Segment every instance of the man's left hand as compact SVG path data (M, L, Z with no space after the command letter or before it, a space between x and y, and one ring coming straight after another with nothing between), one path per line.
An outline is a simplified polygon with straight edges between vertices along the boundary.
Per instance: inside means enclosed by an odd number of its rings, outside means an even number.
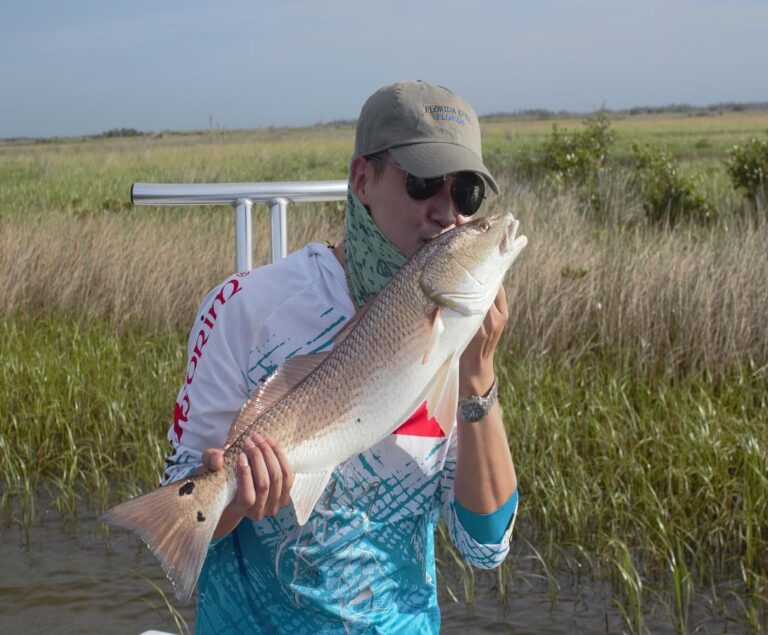
M496 347L508 319L508 310L505 292L502 284L482 324L474 337L470 342L460 358L459 375L459 397L463 398L473 395L483 395L490 389L494 378L493 360Z

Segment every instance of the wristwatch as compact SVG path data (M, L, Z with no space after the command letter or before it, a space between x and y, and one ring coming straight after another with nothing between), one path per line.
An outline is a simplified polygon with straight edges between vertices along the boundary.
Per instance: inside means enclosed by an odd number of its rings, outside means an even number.
M498 387L496 378L494 378L493 384L488 392L483 396L473 395L467 398L459 400L457 413L459 421L470 423L479 421L487 415L497 398L498 392Z

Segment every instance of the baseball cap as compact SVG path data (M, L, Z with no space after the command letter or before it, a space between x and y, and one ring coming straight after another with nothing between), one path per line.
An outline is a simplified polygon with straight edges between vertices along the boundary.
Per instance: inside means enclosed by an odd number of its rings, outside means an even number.
M445 87L418 80L400 82L381 88L368 98L361 111L357 124L355 143L355 156L365 156L388 150L403 169L416 176L427 178L468 170L480 174L495 193L499 194L499 188L482 159L480 126L475 112L466 101Z

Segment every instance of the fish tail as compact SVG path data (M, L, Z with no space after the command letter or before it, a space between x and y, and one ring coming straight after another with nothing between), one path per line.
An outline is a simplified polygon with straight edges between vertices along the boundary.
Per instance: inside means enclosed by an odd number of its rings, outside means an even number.
M227 488L217 479L206 475L191 477L165 486L111 508L99 519L103 522L128 529L139 535L158 559L174 587L177 599L186 604L191 597L215 529L224 509L229 502Z

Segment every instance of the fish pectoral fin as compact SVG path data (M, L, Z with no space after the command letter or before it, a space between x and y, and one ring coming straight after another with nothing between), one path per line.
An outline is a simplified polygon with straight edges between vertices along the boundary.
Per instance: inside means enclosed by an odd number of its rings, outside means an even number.
M435 419L445 435L449 436L455 421L458 401L458 382L459 362L457 354L448 358L439 369L433 380L427 399L427 416Z
M332 470L314 473L295 473L294 480L291 490L291 498L293 502L295 512L298 524L302 526L306 523L320 497L324 491L330 479Z
M235 441L264 413L285 397L290 392L321 364L331 352L321 352L290 358L276 371L264 381L244 404L231 424L226 443L227 447Z
M441 316L441 307L436 307L433 313L429 338L427 343L427 347L422 358L422 365L426 364L431 354L436 348L445 329Z

